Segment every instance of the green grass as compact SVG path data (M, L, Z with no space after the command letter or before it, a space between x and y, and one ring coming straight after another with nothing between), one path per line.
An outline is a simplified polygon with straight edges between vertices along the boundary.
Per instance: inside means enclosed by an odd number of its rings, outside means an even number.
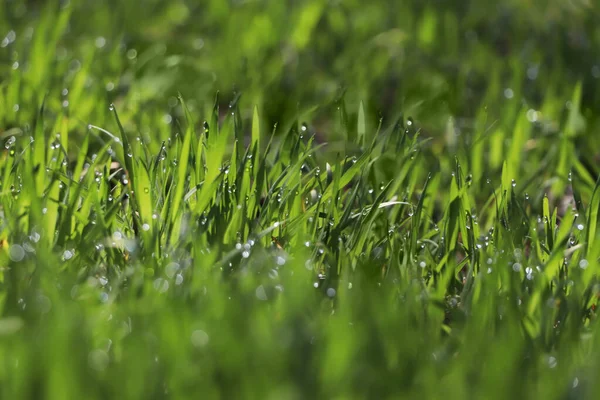
M0 155L0 398L258 398L279 399L324 398L529 398L574 399L595 398L600 375L600 335L596 312L600 289L599 177L600 33L597 10L591 2L508 1L501 7L460 2L306 1L289 6L280 0L243 2L208 1L201 7L182 1L108 2L4 2L0 11L0 103L0 136L5 147Z

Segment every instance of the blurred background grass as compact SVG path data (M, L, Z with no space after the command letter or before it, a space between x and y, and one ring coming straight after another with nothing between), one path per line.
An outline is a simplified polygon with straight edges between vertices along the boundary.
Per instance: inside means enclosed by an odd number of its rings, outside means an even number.
M132 109L168 111L177 92L181 92L193 108L211 104L218 89L225 104L242 92L241 103L247 114L256 103L269 124L295 117L295 113L312 110L314 105L334 104L343 91L352 111L362 99L371 117L396 117L400 111L414 115L433 136L444 130L449 116L457 118L466 131L483 103L496 118L508 101L525 103L538 110L547 97L569 98L575 82L583 82L583 110L592 110L600 106L600 33L598 9L591 0L511 0L492 4L476 1L360 1L356 0L264 1L78 1L50 2L5 0L0 11L0 23L7 38L0 49L1 78L8 81L16 61L21 69L31 70L24 82L48 76L50 98L58 98L63 87L71 87L79 75L85 74L85 93ZM88 121L93 107L72 107L73 116ZM1 119L11 125L17 118L8 106ZM39 33L44 56L30 51ZM331 128L324 120L322 129L327 136ZM22 93L26 98L39 97L41 93Z

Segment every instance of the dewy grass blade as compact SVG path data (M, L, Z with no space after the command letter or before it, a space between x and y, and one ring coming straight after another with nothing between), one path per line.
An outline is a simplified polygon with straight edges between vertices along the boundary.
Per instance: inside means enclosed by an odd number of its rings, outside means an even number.
M186 126L183 143L181 149L177 162L177 171L174 195L173 194L172 201L173 208L171 211L171 222L174 226L171 240L175 241L179 239L180 216L182 213L180 207L184 192L187 178L189 175L188 171L189 167L188 164L191 148L191 142L193 137L195 137L194 124L193 120L183 99L180 94L179 100L185 113L186 122Z
M364 146L365 141L366 129L366 124L364 107L364 103L361 101L358 112L357 130L357 134L358 138L357 141L360 146Z
M592 197L588 211L587 222L586 238L587 246L587 252L591 254L593 253L594 249L597 245L597 231L598 217L600 213L600 176L597 181L593 192Z

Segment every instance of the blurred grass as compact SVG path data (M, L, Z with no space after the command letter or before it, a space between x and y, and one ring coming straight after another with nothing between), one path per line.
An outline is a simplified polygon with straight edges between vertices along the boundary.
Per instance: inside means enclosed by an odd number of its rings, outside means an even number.
M494 6L483 2L420 1L178 1L5 1L0 6L0 130L4 147L0 159L0 398L189 398L373 398L590 398L598 389L598 327L596 321L599 257L597 220L600 207L598 116L600 71L599 9L592 1L506 1Z

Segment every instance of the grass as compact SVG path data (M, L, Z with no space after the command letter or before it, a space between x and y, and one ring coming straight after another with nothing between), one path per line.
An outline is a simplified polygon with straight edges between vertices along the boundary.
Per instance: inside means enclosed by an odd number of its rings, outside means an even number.
M274 398L523 398L584 399L598 392L600 334L596 316L598 299L600 182L597 162L599 29L593 21L599 11L585 2L567 9L560 2L508 2L499 8L450 2L441 7L408 1L395 18L396 2L301 2L287 10L281 1L234 3L210 0L203 9L179 0L165 3L147 0L144 8L132 1L91 5L81 1L3 4L0 26L11 27L0 47L0 133L4 146L0 160L0 398Z

